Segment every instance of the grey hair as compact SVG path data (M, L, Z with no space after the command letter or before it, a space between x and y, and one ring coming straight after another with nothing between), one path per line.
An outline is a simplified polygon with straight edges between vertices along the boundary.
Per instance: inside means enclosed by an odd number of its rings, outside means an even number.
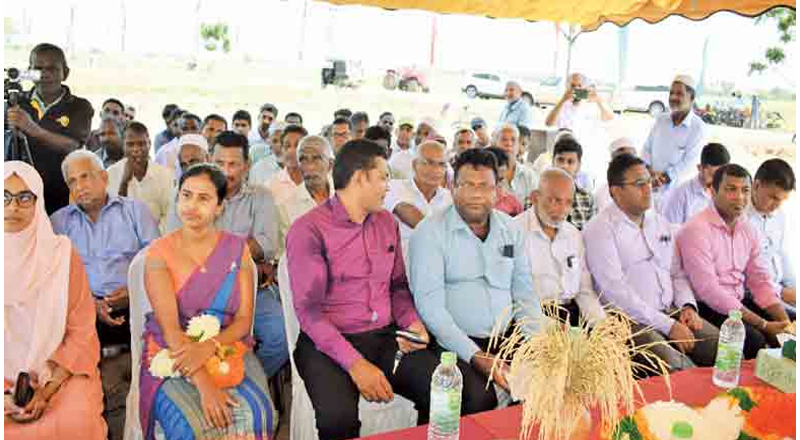
M62 175L65 182L68 180L67 173L68 175L68 168L70 163L76 160L85 159L92 161L95 167L100 171L104 171L104 165L98 154L86 149L80 149L72 152L64 158L61 164Z
M551 166L545 169L541 174L537 185L537 189L541 187L542 182L552 179L561 178L569 180L574 186L574 179L569 173L564 170L560 168Z
M426 140L419 145L416 149L416 152L414 156L415 159L421 159L423 158L422 154L422 150L426 147L433 147L439 150L444 154L445 152L445 146L441 143L437 141L431 140Z
M517 126L513 124L509 123L504 123L496 129L493 136L495 143L499 140L500 134L504 131L508 130L512 131L517 139L519 140L520 136L519 130Z
M309 135L302 138L299 143L297 150L297 155L300 156L305 149L312 147L320 147L321 152L324 158L329 161L333 159L331 154L332 148L330 143L325 137L317 135Z

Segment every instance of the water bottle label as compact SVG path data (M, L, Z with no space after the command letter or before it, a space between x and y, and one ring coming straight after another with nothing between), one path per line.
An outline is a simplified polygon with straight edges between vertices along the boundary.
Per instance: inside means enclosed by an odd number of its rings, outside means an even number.
M724 372L733 372L739 367L741 359L741 351L739 347L726 344L719 344L718 351L715 364L715 368L719 371Z
M430 410L431 418L431 423L435 425L440 430L446 432L457 432L459 427L459 423L461 404L461 393L457 390L451 390L449 391L440 391L432 393L431 398L431 406Z

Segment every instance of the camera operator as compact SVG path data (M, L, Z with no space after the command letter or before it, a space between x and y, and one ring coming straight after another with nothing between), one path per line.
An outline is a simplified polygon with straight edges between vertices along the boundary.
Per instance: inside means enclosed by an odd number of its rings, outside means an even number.
M546 126L551 127L564 128L569 129L580 136L579 131L581 127L577 126L585 119L595 121L599 119L605 122L614 119L613 112L607 103L597 94L595 86L588 84L587 78L583 74L573 73L570 77L564 94L560 100L549 113L546 119ZM599 111L599 118L594 108L587 108L583 101L596 104Z
M8 107L7 118L9 126L18 130L20 136L27 136L27 141L35 167L43 179L46 212L50 214L69 204L69 192L61 172L61 163L65 156L72 151L80 148L90 132L90 125L94 110L87 100L72 95L69 88L61 83L68 78L69 70L63 50L53 44L43 43L33 48L30 55L29 68L39 70L42 75L30 92L22 95L18 106Z

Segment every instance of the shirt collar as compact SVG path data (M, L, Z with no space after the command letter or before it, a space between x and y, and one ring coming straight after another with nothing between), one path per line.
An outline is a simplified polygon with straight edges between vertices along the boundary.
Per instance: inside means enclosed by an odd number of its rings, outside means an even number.
M738 218L732 228L728 226L728 225L721 216L715 205L712 203L707 209L705 215L710 224L718 228L730 231L736 231L742 226L744 218L746 214L743 215Z
M612 198L612 202L607 209L613 223L616 224L626 224L637 229L641 228L629 218L627 214L622 211ZM655 220L656 212L652 207L646 211L643 217L643 223L641 229L647 229L650 224Z
M411 177L413 178L409 179L411 181L411 185L414 191L415 191L424 199L425 199L424 195L417 185L415 178ZM437 186L436 190L433 197L429 203L431 203L443 194L443 189L441 186Z
M356 223L351 220L348 213L341 200L338 194L334 194L328 201L330 207L333 220L338 222L357 226L362 227L368 223L372 215L368 213L364 220L361 224Z
M45 104L39 93L38 88L34 88L31 94L31 101L34 101L41 110L41 114L43 115L47 113L47 111L59 104L63 100L64 102L68 102L71 95L70 91L68 87L62 84L62 93L54 102L49 105Z
M228 199L224 199L226 203L231 203L236 202L245 197L250 195L251 188L248 184L247 179L244 179L239 191L232 197Z
M121 196L112 194L113 193L107 193L107 199L106 204L101 208L101 214L115 204L122 204L123 200ZM88 216L84 210L76 203L68 205L67 209L70 215L77 213L83 216L88 218Z
M694 119L695 115L693 110L690 110L686 117L681 122L678 126L682 126L688 129L691 128L694 123ZM672 114L670 113L666 116L668 116L668 120L671 126L675 127L675 126L672 120Z
M301 200L308 200L314 202L314 204L317 204L307 187L305 181L300 185L299 185L297 189L300 199ZM335 192L332 177L329 173L327 180L328 182L329 194L329 198L333 198Z

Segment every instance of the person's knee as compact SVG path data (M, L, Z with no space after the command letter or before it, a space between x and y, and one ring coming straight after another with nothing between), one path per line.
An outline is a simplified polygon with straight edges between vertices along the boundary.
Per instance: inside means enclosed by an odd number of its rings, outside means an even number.
M355 438L359 436L360 425L358 409L358 404L352 405L332 400L329 404L315 412L316 423L320 439L340 439Z
M766 347L767 343L766 337L760 332L757 330L753 329L746 332L746 337L744 347L744 358L749 360L750 359L755 359L757 355L759 350Z
M487 389L485 377L483 381L474 377L463 382L462 407L462 415L466 415L491 410L496 408L498 401L494 389L491 384Z

